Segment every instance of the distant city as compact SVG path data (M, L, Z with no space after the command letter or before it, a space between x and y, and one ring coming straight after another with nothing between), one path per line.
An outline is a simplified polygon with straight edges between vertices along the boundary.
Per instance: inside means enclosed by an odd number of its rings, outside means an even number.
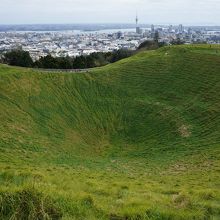
M11 50L20 48L29 52L34 61L49 54L55 57L63 57L67 56L74 57L82 55L88 55L95 52L110 52L115 50L124 49L135 50L143 42L147 40L154 40L157 34L159 42L163 42L168 45L172 43L173 41L178 40L186 44L196 44L200 43L215 44L220 44L220 27L202 26L198 27L198 26L170 25L147 25L139 24L138 15L135 20L136 24L133 25L129 24L87 25L0 25L0 54Z

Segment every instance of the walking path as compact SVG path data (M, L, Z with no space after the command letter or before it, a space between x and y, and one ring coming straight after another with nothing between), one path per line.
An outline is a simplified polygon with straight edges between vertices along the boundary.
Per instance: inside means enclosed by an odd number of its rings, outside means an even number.
M89 72L90 69L50 69L38 68L34 68L34 70L41 72L63 72L78 73L82 73Z

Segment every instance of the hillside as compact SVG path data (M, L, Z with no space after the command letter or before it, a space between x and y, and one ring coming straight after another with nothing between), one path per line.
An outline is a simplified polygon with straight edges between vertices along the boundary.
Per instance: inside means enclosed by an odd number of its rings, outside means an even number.
M18 219L60 219L98 219L220 219L220 52L220 46L211 46L199 45L191 46L165 47L155 51L142 52L132 57L104 67L95 69L87 73L48 73L22 68L0 65L0 219L9 219L13 216ZM45 208L39 205L42 200Z

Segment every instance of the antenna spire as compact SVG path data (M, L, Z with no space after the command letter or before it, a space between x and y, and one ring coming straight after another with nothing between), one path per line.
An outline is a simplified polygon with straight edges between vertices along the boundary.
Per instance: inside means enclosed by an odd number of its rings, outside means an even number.
M139 22L137 11L136 13L136 26L138 26L138 20Z

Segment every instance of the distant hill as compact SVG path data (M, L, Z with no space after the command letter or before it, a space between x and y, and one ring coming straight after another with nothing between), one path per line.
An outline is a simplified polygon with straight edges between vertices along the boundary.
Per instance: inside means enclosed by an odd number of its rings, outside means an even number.
M220 180L219 176L220 166L220 46L199 45L197 46L178 46L166 47L153 51L142 52L134 56L92 71L88 73L41 73L31 69L9 67L5 65L0 65L0 181L1 185L0 196L0 207L4 207L0 213L0 219L8 219L15 214L17 219L26 217L37 219L38 213L46 220L46 215L53 219L95 219L220 219ZM32 203L26 212L21 204L26 199ZM37 206L39 200L45 201L45 211L41 206ZM44 200L46 194L51 200ZM38 207L39 213L32 207ZM54 204L51 208L48 204Z

